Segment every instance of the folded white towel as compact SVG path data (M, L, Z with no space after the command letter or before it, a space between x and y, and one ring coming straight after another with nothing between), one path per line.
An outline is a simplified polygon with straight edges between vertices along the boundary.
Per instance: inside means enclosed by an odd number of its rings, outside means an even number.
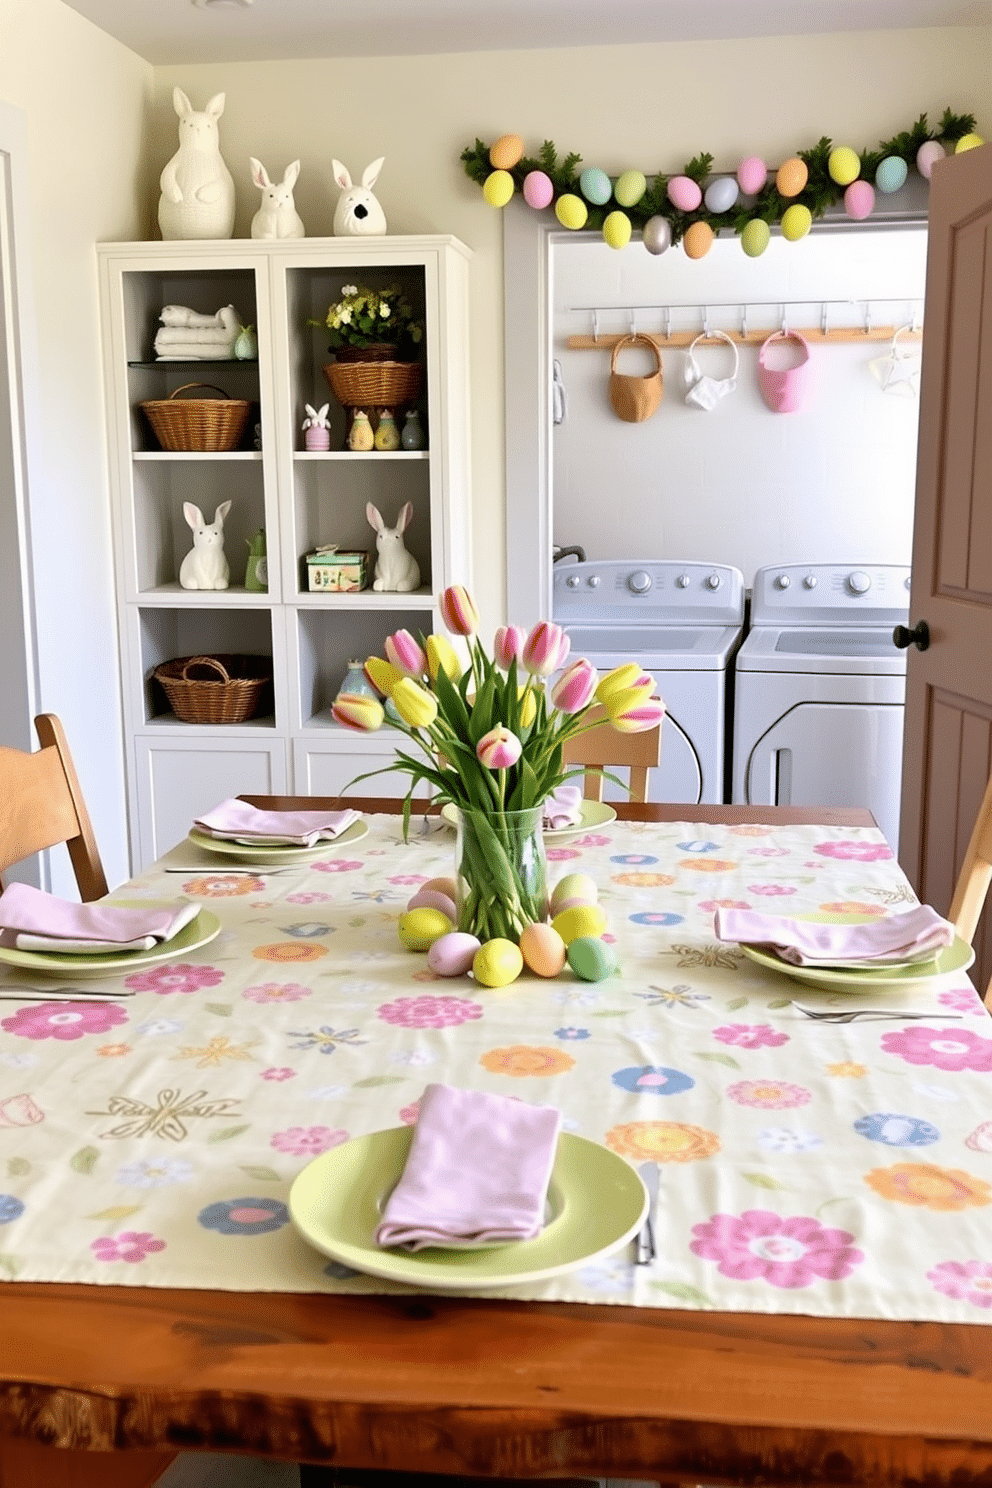
M579 786L561 785L544 801L543 824L546 829L562 829L580 822L582 815L582 792Z
M0 893L0 932L3 942L18 949L83 954L99 954L152 949L157 945L172 938L199 913L200 905L185 903L161 909L119 906L103 902L80 904L65 901L25 884L14 883Z
M717 909L714 918L714 931L718 940L762 946L776 953L782 959L799 966L846 967L887 966L932 960L940 950L954 943L955 928L928 905L919 905L910 910L856 925L821 924L747 910Z

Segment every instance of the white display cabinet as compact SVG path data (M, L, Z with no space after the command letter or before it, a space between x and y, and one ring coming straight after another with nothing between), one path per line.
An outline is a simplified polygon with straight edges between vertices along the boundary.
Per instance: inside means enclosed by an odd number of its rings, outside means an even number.
M292 791L335 795L357 774L389 759L397 736L388 731L365 739L334 724L328 712L351 660L381 651L386 636L400 627L427 634L437 625L436 597L450 583L470 583L468 344L468 249L451 237L383 237L256 242L248 240L100 245L99 249L109 447L114 519L133 868L137 870L184 836L193 817L228 794ZM346 449L348 412L336 403L322 369L332 358L321 322L348 283L402 286L424 326L422 386L415 402L428 440L425 450L359 453ZM203 725L179 721L153 674L158 664L182 656L233 653L261 655L272 659L273 686L259 713L241 724ZM421 585L414 593L323 593L308 590L305 555L322 545L376 552L365 509L371 500L390 526L407 500L414 508L404 541L420 567ZM192 384L189 396L210 396L210 387L250 402L249 420L237 448L227 453L164 451L140 405ZM159 362L153 351L162 308L172 303L210 314L229 303L258 334L258 360ZM226 591L184 591L178 569L193 540L182 507L191 500L211 521L217 505L232 501L224 531L231 581ZM330 450L306 451L302 428L306 404L330 403ZM268 591L247 591L244 582L249 541L264 527L268 558ZM403 795L406 777L385 775L360 788L370 794Z

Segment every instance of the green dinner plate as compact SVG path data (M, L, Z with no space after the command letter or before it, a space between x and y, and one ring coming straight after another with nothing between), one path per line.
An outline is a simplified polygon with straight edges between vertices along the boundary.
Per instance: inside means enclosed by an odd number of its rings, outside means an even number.
M196 950L212 941L221 931L221 922L213 913L203 910L171 940L160 943L154 950L122 952L96 955L32 951L0 947L0 961L27 970L52 975L64 975L76 978L106 976L168 961Z
M543 834L545 842L553 844L561 842L591 829L607 825L616 820L616 810L607 803L584 799L581 804L581 813L579 822L562 828L546 828ZM458 817L458 808L451 802L442 807L440 815L451 827L457 827Z
M975 960L974 949L959 936L952 945L941 950L933 960L914 964L863 969L798 966L784 960L772 951L753 945L741 943L740 948L751 960L772 971L785 974L804 984L837 992L874 994L880 991L909 987L924 987L936 978L967 970Z
M561 1133L548 1194L550 1219L536 1239L471 1250L429 1248L416 1252L378 1247L374 1237L385 1202L403 1172L414 1130L406 1125L357 1138L328 1151L306 1166L292 1183L288 1210L299 1233L316 1249L355 1270L387 1280L443 1291L478 1290L531 1283L566 1273L620 1248L639 1230L647 1213L648 1195L640 1176L627 1161L600 1144L572 1134Z
M367 822L360 820L353 823L334 839L325 840L311 847L248 843L216 838L192 828L187 835L189 841L206 851L252 862L285 863L304 862L333 855L342 847L352 845L366 836L369 830Z

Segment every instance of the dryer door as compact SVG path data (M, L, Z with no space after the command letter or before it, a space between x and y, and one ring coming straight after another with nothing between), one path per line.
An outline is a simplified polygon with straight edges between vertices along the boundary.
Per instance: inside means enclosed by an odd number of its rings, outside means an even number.
M746 800L754 804L862 806L871 810L890 846L898 844L904 706L900 704L800 703L787 712L761 736L751 751L746 770Z

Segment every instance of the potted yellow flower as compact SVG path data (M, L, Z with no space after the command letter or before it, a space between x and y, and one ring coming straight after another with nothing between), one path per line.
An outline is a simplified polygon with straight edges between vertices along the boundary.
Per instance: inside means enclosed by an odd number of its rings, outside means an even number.
M398 407L412 402L421 387L422 367L416 359L424 332L423 320L416 318L412 304L398 283L378 289L366 285L344 284L339 299L331 304L321 324L327 331L328 345L336 360L323 369L334 396L344 407Z

